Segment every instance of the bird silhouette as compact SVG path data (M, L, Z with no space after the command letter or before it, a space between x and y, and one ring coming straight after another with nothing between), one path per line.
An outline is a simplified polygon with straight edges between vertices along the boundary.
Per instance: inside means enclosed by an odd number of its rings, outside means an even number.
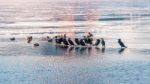
M122 39L118 39L118 42L122 49L123 48L127 48L121 40Z
M102 47L105 48L105 42L103 38L101 38Z
M74 45L74 42L69 38L68 37L68 41L70 45Z

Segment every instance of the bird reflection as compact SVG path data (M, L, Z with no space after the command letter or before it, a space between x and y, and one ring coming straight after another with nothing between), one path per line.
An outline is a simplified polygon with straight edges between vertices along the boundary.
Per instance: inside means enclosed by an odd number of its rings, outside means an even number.
M87 47L81 47L80 50L80 54L84 54L86 51Z
M74 47L69 47L69 51L68 49L69 53L73 53L72 52L74 49Z
M57 54L61 54L60 55L67 53L68 46L57 46L56 44L55 48L56 46L56 50Z
M97 50L98 53L101 49L98 47L94 48Z
M92 51L92 47L88 47L88 55L91 55Z
M102 53L105 53L105 47L102 48Z
M122 54L125 50L125 48L121 48L118 52L120 54Z
M79 49L81 49L79 47L75 47L75 53L79 53Z
M101 48L97 47L94 49L96 49L96 53L101 52L101 53L105 53L105 47Z

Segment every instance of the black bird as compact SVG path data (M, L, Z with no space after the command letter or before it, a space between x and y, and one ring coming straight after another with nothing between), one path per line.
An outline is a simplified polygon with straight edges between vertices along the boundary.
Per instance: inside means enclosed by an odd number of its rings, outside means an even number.
M34 46L35 47L39 46L39 43L35 43Z
M55 43L61 44L63 42L63 38L58 36L55 36Z
M65 38L61 41L63 42L65 46L68 46L70 44L68 42Z
M85 35L83 38L86 44L87 42L88 44L88 39Z
M53 39L49 39L46 41L50 42L53 42Z
M12 41L16 40L15 39L14 37L9 39Z
M58 42L60 45L62 41L63 43L63 38L59 38L58 41Z
M97 39L95 43L95 46L98 46L100 43L100 39Z
M102 47L105 48L105 42L103 38L101 38Z
M92 45L92 39L90 38L87 39L88 43L88 44Z
M78 45L80 45L80 42L78 38L75 38L75 43Z
M123 48L127 48L121 40L122 39L118 39L118 42L122 49Z
M28 37L27 38L27 43L31 43L31 42L33 38L34 37L30 36Z
M84 46L85 46L85 44L84 39L81 39L80 42L81 45Z
M74 43L69 37L68 41L70 45L74 45Z

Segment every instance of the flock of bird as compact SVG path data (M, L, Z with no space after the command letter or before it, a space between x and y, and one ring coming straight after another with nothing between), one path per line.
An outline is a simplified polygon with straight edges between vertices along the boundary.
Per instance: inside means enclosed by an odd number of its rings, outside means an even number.
M59 44L57 45L64 46L85 46L83 47L90 46L99 46L101 43L103 49L104 47L105 49L105 42L104 38L96 39L95 43L93 43L93 39L85 38L85 35L84 38L75 38L74 41L70 38L67 38L65 34L64 36L55 36L54 38L50 38L48 35L46 38L47 41L55 44L55 45ZM121 48L127 48L124 43L123 43L121 39L118 39L118 44L119 44ZM34 37L30 36L28 37L27 38L27 43L31 43L31 42L33 38ZM34 45L35 47L40 46L39 43L34 43ZM13 41L17 39L13 37L14 38L10 38L11 41Z

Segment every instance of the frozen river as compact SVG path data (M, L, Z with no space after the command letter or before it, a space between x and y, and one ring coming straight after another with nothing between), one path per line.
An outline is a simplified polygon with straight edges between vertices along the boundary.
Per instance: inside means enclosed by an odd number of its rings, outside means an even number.
M60 1L56 2L49 0L45 0L41 1L37 0L28 0L23 2L15 0L8 1L0 1L0 84L149 84L150 80L150 14L150 4L149 0L128 0L124 1L120 0L107 0L81 1L77 0L73 1ZM95 38L104 38L106 42L106 48L88 48L65 48L54 46L47 42L43 42L41 38L48 36L53 37L54 35L66 33L71 38L77 37L81 38L82 36L87 34L87 32L92 32ZM121 38L128 48L122 51L117 43L117 38ZM26 36L33 36L33 41L30 45L26 43ZM38 43L41 45L38 47L33 47L33 43ZM8 39L12 37L16 37L16 41L11 41Z

